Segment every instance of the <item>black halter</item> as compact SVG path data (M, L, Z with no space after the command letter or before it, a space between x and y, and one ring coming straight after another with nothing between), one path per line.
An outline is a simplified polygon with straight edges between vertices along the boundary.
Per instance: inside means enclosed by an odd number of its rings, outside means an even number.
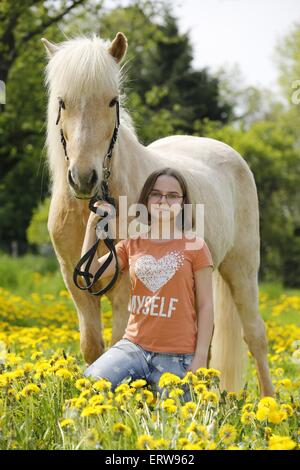
M113 239L109 237L108 226L107 222L104 227L100 226L101 219L97 224L96 233L97 239L95 243L81 259L75 267L73 275L73 280L76 286L82 290L87 290L94 295L102 295L112 288L118 277L119 271L119 266ZM90 210L98 214L97 207L93 204L99 200L106 201L116 207L116 204L114 199L109 193L108 181L111 174L110 166L113 148L117 138L120 123L119 108L119 101L116 99L116 120L114 129L108 151L103 161L103 167L102 171L103 177L100 185L101 191L101 195L96 194L90 198L81 198L74 196L80 199L90 199L89 206ZM93 275L88 271L96 253L100 238L98 238L99 229L104 231L106 235L104 241L110 252L108 257L98 271ZM97 292L92 292L92 287L98 280L110 263L115 256L115 272L113 277L105 287ZM62 128L60 130L61 140L64 150L66 160L70 160L67 154L66 142ZM59 97L59 107L58 116L56 121L56 125L59 123L61 115L61 109L65 109L65 105L63 100ZM82 276L86 284L85 287L80 286L77 281L78 276ZM87 261L84 271L80 270L81 266ZM105 217L108 215L106 211L101 217ZM89 281L92 277L92 279L89 285Z

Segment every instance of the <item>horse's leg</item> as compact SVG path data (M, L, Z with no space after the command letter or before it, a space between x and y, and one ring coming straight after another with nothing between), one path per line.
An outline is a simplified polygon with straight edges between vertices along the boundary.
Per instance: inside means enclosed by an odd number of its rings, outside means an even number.
M242 323L244 334L244 338L255 360L258 373L261 396L274 396L274 389L271 378L267 358L268 344L265 325L259 311L259 296L257 276L257 269L253 268L256 262L254 254L248 249L248 256L244 256L240 253L233 250L226 257L219 267L219 270L229 286L238 312Z
M74 284L73 277L74 268L80 259L85 229L84 217L78 213L78 206L71 203L63 205L64 198L54 194L51 200L48 221L48 229L53 246L55 250L65 284L70 293L77 311L79 321L80 335L80 346L85 360L89 364L96 360L104 351L104 343L102 334L99 297L93 295L86 291L81 290Z

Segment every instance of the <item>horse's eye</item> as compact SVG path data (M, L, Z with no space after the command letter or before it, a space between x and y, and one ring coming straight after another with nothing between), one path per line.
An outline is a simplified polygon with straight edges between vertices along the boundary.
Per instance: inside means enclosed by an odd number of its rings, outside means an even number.
M111 101L109 105L109 107L113 107L117 102L117 97L114 97Z

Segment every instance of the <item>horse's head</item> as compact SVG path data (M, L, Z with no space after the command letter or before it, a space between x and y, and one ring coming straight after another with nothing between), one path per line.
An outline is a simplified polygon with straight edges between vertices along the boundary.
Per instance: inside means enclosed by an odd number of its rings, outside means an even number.
M48 146L65 139L66 157L68 163L67 174L67 181L73 194L78 197L90 197L98 191L102 176L102 165L109 148L116 123L117 116L116 109L122 77L119 63L125 55L127 47L127 38L119 31L113 41L105 41L97 37L72 39L56 45L43 38L43 42L49 59L46 70L46 83L49 89L48 122ZM58 156L53 157L55 161L52 166L64 165L63 157L64 151L61 145L59 158L63 161L58 162Z

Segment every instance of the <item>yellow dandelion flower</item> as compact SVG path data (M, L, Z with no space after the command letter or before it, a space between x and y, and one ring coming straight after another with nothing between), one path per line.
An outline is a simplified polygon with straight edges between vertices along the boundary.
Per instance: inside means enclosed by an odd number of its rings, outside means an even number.
M187 371L187 372L183 378L181 380L181 384L190 384L195 385L199 382L199 378L191 371Z
M236 396L238 400L242 400L246 401L248 397L249 393L247 390L243 389L239 391L236 395Z
M115 393L122 393L130 391L130 386L126 383L122 383L124 384L121 384L115 388Z
M270 427L266 426L265 428L264 426L264 433L267 440L268 440L270 436L272 433L272 429Z
M91 384L89 380L85 378L81 378L77 380L76 379L75 386L76 388L81 391L87 388L90 388L91 386Z
M164 408L175 404L174 399L170 398L168 398L164 400L161 403L161 407Z
M105 400L105 399L104 395L100 394L96 394L98 395L95 395L89 399L89 405L97 405L102 404Z
M277 411L270 410L269 416L268 417L268 421L274 424L277 424L286 419L287 419L287 413L279 410Z
M175 413L177 409L177 405L176 407L174 400L172 398L168 398L164 400L163 400L161 404L161 408L165 410L169 413Z
M241 419L241 423L245 425L252 424L256 417L255 413L251 411L246 411L242 414Z
M154 450L155 448L155 442L154 438L150 435L146 434L142 434L144 435L139 436L136 443L136 446L138 450Z
M268 447L271 450L293 450L296 446L297 444L288 436L286 436L272 435L269 440Z
M269 413L270 413L270 409L267 407L261 407L257 409L256 416L257 420L261 422L268 419Z
M197 424L194 420L187 428L186 431L195 433L198 437L204 440L208 438L209 436L209 434L206 426L204 425Z
M181 383L181 381L180 377L175 374L170 373L168 372L164 372L160 377L158 385L161 388L174 385L177 385Z
M178 446L184 446L188 444L189 443L190 443L189 439L188 439L184 437L185 438L180 438L177 440Z
M75 399L74 403L74 407L78 409L79 409L86 405L87 401L86 398L80 397L82 398Z
M196 403L191 401L187 402L181 407L181 416L185 419L189 418L190 417L194 414L197 407Z
M126 436L130 436L132 432L131 428L129 426L122 423L115 423L112 427L112 431L117 434L120 434Z
M217 394L215 392L207 391L208 392L204 392L203 396L203 400L208 403L215 405L219 402L219 398Z
M154 441L154 446L156 450L170 449L170 441L163 438L161 438Z
M187 444L182 446L182 450L203 450L203 446L201 444L195 443L189 443Z
M249 412L253 410L254 408L254 404L250 403L245 404L242 408L242 412L244 413L245 412Z
M125 403L129 401L130 401L134 394L134 392L130 389L127 391L125 391L121 393L118 393L115 395L115 399L116 403L120 404Z
M107 379L103 378L97 381L92 385L95 390L101 392L106 390L108 391L110 390L112 385L110 381Z
M3 374L1 375L0 376L0 388L3 388L7 386L9 382L9 380L7 376L8 375Z
M19 378L24 377L24 370L19 368L11 372L8 372L7 374L7 378L8 376L9 380L14 380Z
M107 412L116 409L113 405L107 404L102 404L104 405L99 405L99 407L101 411L101 413Z
M34 365L32 363L28 362L25 362L23 366L24 372L30 372L34 369Z
M282 411L286 412L289 417L293 415L293 408L288 404L281 404L280 409L280 411Z
M226 444L230 444L235 441L237 434L236 428L233 426L229 424L224 424L219 430L218 434L221 440Z
M209 442L206 448L208 450L216 450L217 446L217 445L216 443L211 441L212 442Z
M200 384L195 385L194 387L194 391L197 395L201 395L205 393L206 391L207 393L207 388L205 384L200 383Z
M68 370L64 368L60 368L62 369L58 369L55 373L55 375L65 380L71 379L72 377L72 373Z
M198 368L195 372L196 375L202 377L200 376L205 377L206 377L208 372L208 369L206 368Z
M169 397L172 398L176 398L177 396L181 396L185 393L184 392L183 390L179 388L174 388L176 389L171 390L169 394Z
M33 352L31 356L31 360L35 360L40 357L42 356L42 352L38 351L34 351L36 352Z
M286 378L284 379L283 379L277 382L277 386L276 387L277 389L281 387L281 386L287 389L293 388L292 387L292 381L290 379Z
M84 390L80 393L79 398L85 398L90 397L92 393L91 390Z
M60 423L61 428L66 428L72 426L76 425L75 424L74 420L70 418L69 418L62 420Z
M102 411L100 407L101 406L96 405L94 406L88 406L83 409L80 416L83 417L95 416L100 415Z
M142 389L140 392L136 393L135 398L136 401L144 401L148 404L152 403L154 401L154 397L153 393L149 390L145 389Z
M274 411L278 409L278 405L276 401L273 397L266 396L261 399L260 400L258 404L258 408L265 407L269 408L269 409Z
M282 368L276 368L275 372L275 376L280 377L278 376L282 376L284 373L284 369Z
M37 384L31 383L25 386L20 393L21 395L25 397L27 396L36 394L40 392L40 389Z
M219 370L211 368L209 368L206 373L207 377L211 377L209 378L215 377L219 377L221 376L221 372Z
M143 379L139 379L134 381L130 383L130 386L136 388L140 388L144 387L147 383L147 381Z

